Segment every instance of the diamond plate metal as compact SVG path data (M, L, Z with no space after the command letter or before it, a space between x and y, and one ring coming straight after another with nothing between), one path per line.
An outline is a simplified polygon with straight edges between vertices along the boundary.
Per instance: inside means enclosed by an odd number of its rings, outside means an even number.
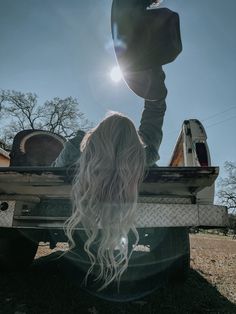
M137 208L136 221L135 225L139 228L154 227L179 227L202 226L207 226L222 227L227 226L228 222L227 210L224 206L210 205L184 204L165 204L143 203L139 203ZM36 216L14 216L14 225L23 228L29 227L34 229L41 228L50 229L54 228L63 229L64 222L67 217L51 217L41 216L34 215ZM76 229L84 229L81 225Z
M183 204L165 204L139 203L137 210L136 226L141 228L148 227L169 227L192 226L227 226L228 221L226 208L224 206L210 205Z
M199 225L202 226L206 225L209 226L218 226L219 222L221 222L223 226L227 226L228 224L228 215L227 208L224 206L214 206L214 212L212 212L212 206L210 205L199 205Z
M162 204L191 204L191 198L189 197L174 197L156 196L139 196L138 201L138 203L152 203L157 204L155 203Z
M12 227L14 211L15 207L15 201L10 201L6 200L8 201L0 201L0 206L3 205L4 202L8 203L8 209L3 211L1 209L0 214L0 227Z

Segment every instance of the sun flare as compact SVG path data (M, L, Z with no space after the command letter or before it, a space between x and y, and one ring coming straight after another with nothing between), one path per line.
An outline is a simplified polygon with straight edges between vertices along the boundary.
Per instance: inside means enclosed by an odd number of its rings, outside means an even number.
M118 82L122 79L122 73L119 66L115 66L111 69L110 73L110 77L112 81L117 83Z

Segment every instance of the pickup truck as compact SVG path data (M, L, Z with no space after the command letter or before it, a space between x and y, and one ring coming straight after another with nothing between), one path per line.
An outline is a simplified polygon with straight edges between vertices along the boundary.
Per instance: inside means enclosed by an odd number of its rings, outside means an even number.
M123 277L128 294L129 282L136 282L137 288L137 293L147 287L143 295L151 292L157 287L157 283L170 278L181 281L186 277L190 264L189 227L213 228L225 227L228 222L227 210L225 206L214 205L214 184L219 172L218 167L211 166L210 156L206 133L202 124L197 120L192 119L184 121L168 167L155 167L148 170L140 188L136 221L136 225L140 234L140 242L136 251L130 261L129 270ZM53 168L46 165L42 166L18 166L0 167L0 264L2 269L7 270L16 269L20 270L30 265L34 258L39 244L49 241L51 249L55 247L58 242L67 242L63 227L65 221L69 216L71 212L70 190L73 177L73 169ZM37 131L36 135L41 135L42 141L50 135L44 131ZM78 233L83 233L83 227L78 225ZM110 299L105 293L102 297ZM36 134L32 130L32 137Z

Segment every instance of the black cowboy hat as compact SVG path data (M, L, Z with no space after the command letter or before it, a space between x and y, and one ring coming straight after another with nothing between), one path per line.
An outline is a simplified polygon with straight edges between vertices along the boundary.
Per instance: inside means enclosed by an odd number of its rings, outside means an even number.
M182 43L181 41L179 15L177 13L165 8L160 8L151 10L147 8L151 3L151 1L133 0L113 0L111 18L112 34L116 56L124 78L128 86L138 95L146 99L154 100L158 97L155 85L156 76L160 75L158 70L163 65L174 61L182 50Z

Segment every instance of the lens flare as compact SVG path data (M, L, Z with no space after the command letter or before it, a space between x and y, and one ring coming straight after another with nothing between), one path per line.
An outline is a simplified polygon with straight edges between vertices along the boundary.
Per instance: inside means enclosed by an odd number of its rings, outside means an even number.
M116 66L112 68L110 72L110 74L111 80L117 83L118 82L122 79L122 73L119 67L120 66Z

